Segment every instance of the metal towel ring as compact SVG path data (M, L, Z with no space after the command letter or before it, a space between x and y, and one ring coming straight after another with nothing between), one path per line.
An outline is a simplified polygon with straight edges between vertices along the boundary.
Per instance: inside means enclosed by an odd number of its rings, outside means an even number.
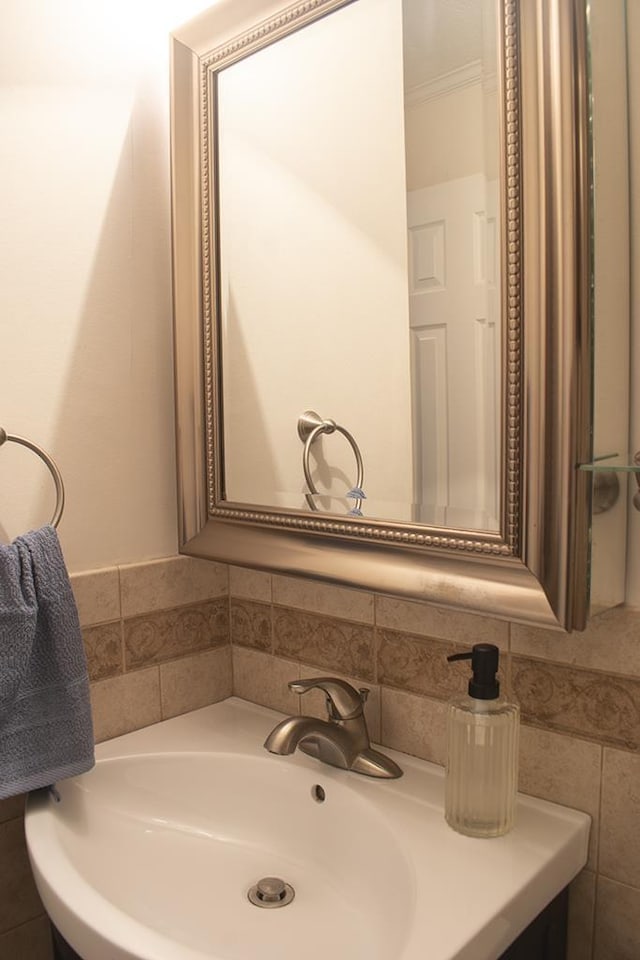
M57 527L62 515L64 508L65 498L64 485L61 474L56 464L53 460L44 450L34 443L25 438L9 434L0 426L0 447L7 441L15 442L30 449L34 452L41 458L48 468L53 478L56 491L56 505L54 514L50 522L53 527Z
M355 506L350 513L361 516L361 506L364 495L362 491L364 479L364 471L362 457L358 446L351 433L331 419L323 419L313 411L306 411L298 419L298 435L304 443L302 462L306 482L310 491L305 497L311 510L318 511L318 507L314 500L313 495L318 496L319 492L312 479L309 461L311 447L315 440L322 434L330 435L335 432L342 434L349 443L355 456L357 468L357 478L354 491ZM357 491L362 496L356 496Z

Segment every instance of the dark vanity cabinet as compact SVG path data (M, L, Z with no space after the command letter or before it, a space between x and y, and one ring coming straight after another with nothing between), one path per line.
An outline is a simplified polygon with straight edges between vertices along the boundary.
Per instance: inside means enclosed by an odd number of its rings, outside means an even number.
M566 950L568 901L568 886L539 914L508 949L498 960L566 960Z

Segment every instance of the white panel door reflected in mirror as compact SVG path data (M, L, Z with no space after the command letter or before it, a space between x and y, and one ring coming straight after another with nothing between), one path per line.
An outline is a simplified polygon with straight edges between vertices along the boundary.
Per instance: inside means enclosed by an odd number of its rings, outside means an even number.
M296 421L307 409L340 423L357 441L364 467L362 516L461 529L495 531L499 530L501 405L500 220L496 29L494 4L476 0L455 4L440 0L358 0L219 71L217 85L224 494L228 502L298 510L310 510ZM353 511L356 464L350 443L339 432L321 435L311 447L309 468L319 496L312 498L315 509L338 517Z

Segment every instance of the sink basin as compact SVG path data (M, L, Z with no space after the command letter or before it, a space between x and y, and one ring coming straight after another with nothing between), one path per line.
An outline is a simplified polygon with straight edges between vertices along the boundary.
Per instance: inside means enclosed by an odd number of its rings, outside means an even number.
M99 745L95 770L57 785L58 798L44 790L30 796L26 819L27 841L36 881L46 909L63 936L85 960L299 960L324 960L329 955L355 960L489 960L494 960L587 861L588 816L530 798L520 798L517 825L509 836L492 840L467 839L449 830L443 819L443 773L439 767L389 751L406 772L401 781L376 781L327 766L298 752L290 757L271 757L261 748L265 737L281 716L234 698ZM262 909L248 901L248 891L261 877L280 877L295 889L293 902L275 909Z
M93 773L62 784L49 840L78 875L78 881L104 898L112 909L167 938L167 946L148 956L282 959L282 936L295 951L305 942L304 956L325 960L337 926L349 957L387 958L401 953L400 939L413 905L411 870L380 813L342 783L326 783L324 802L316 801L318 774L263 758L231 753L168 753L104 759ZM295 907L283 908L278 917L250 905L246 891L261 878L276 875L292 885L296 893ZM92 946L84 955L93 959L103 956ZM105 958L113 956L110 933ZM113 920L106 917L106 931L114 929ZM125 950L121 956L139 956Z

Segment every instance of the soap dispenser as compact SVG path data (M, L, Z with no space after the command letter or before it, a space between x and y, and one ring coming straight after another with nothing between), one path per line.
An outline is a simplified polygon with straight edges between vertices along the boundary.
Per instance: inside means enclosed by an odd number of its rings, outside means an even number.
M497 837L507 833L513 827L518 772L519 707L501 698L498 679L499 651L494 644L478 643L469 652L450 655L448 661L471 660L472 675L468 687L468 695L449 702L447 717L447 759L445 789L445 819L455 831L474 837Z

